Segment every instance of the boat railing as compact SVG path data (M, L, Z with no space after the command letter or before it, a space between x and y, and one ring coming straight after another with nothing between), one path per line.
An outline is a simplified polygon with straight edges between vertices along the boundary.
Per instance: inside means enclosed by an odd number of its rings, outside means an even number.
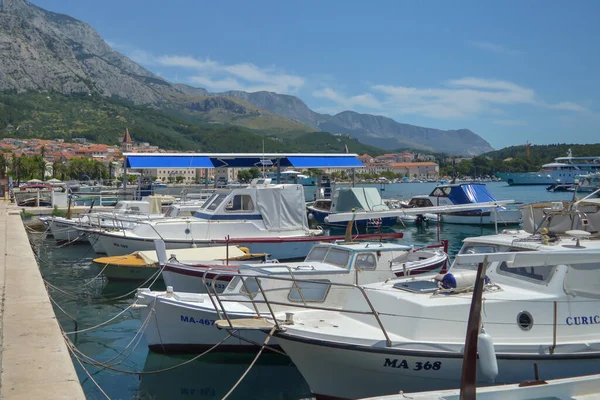
M289 272L291 277L258 275L238 272L233 274L229 271L216 269L211 271L211 279L215 280L224 275L232 275L240 278L246 293L236 292L228 292L218 293L213 287L205 282L208 295L220 319L225 319L231 329L235 329L224 303L233 302L251 305L257 317L264 317L269 316L277 329L281 330L282 321L278 319L273 307L278 306L294 309L295 308L339 312L353 314L370 315L374 317L380 330L385 338L387 347L393 345L380 317L366 291L362 286L355 284L333 282L320 280L302 279L296 279L290 267ZM333 287L343 290L356 290L360 292L367 306L367 310L355 310L346 308L321 306L309 303L306 299L301 284L327 285L325 298L331 296L331 291ZM279 290L289 292L296 289L302 301L297 303L290 301L286 302L274 300L270 300L267 294L271 295ZM288 286L265 290L261 281L271 280L291 283ZM249 287L248 281L254 281L257 291L253 293ZM261 305L266 306L267 312L260 312ZM203 277L205 281L207 273ZM260 292L261 298L257 296Z

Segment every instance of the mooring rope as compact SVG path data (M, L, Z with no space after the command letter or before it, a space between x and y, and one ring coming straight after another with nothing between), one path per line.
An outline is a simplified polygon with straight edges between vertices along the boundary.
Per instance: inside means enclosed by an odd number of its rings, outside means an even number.
M260 356L270 340L277 327L275 325L269 333L260 349L255 357L251 363L242 375L234 385L221 400L226 400L230 396L243 380L249 372L256 362Z

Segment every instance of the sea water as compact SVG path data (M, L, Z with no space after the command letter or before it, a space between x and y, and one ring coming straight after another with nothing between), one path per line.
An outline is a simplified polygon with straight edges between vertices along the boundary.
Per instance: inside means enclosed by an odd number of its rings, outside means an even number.
M74 363L86 395L88 399L104 399L94 380L111 399L220 399L231 389L252 361L254 354L211 353L176 369L170 369L190 359L195 355L180 355L166 356L149 351L142 335L138 335L141 325L138 311L127 308L131 305L136 284L106 282L100 275L101 267L91 262L95 255L90 245L85 244L57 247L54 241L42 234L31 234L31 241L38 255L42 276L51 284L49 292L62 310L55 306L58 321L66 332L89 330L75 334L71 332L67 335L81 353L90 358L84 364L87 374L75 358ZM311 398L310 389L289 358L265 351L229 399L287 399L291 400ZM406 234L399 242L420 245L449 239L451 256L456 253L465 237L494 234L494 227L485 227L431 223L428 227L397 227ZM525 203L540 201L557 201L572 199L572 193L548 193L543 186L509 186L504 183L487 183L488 189L499 200L513 200ZM432 183L378 185L384 198L407 199L418 194L429 194L436 185ZM307 199L312 199L314 188L306 188ZM111 367L88 365L95 361ZM120 313L123 313L110 323L103 324Z

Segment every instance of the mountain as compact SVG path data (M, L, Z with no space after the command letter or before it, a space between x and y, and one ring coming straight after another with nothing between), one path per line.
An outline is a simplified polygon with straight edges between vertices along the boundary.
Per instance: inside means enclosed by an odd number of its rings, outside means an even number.
M128 100L136 104L150 104L154 107L180 111L197 111L198 118L205 122L228 123L271 131L312 131L313 129L239 100L211 95L204 89L169 82L143 68L122 54L113 50L90 25L66 15L51 12L38 7L24 0L0 0L0 90L55 92L65 94L91 93Z
M302 100L293 96L267 92L250 93L239 91L220 93L210 93L204 89L169 82L145 69L122 54L113 50L90 25L66 15L51 12L38 7L25 0L0 0L0 91L43 92L73 95L82 93L129 101L137 105L147 105L153 108L170 112L195 123L237 125L263 132L297 137L307 132L326 131L336 134L348 134L367 144L387 149L410 148L460 154L478 154L493 150L485 140L467 129L447 131L402 124L385 117L347 111L334 115L320 114L310 110Z
M367 144L386 149L395 149L408 148L467 155L477 155L494 150L490 144L482 138L468 129L450 130L442 130L422 127L400 123L386 117L346 111L334 115L320 114L310 110L303 101L296 97L269 92L261 92L249 93L241 91L230 91L219 94L230 97L234 97L274 113L299 122L318 130L334 133L342 133L349 134Z

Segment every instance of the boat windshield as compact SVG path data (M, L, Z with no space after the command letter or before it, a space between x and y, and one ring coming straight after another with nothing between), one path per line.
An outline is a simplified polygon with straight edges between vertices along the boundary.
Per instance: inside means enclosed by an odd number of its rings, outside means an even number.
M323 262L331 264L342 267L346 266L350 257L350 251L344 249L323 247L314 247L304 260L307 261Z
M458 254L475 254L490 253L494 253L498 251L497 246L484 244L465 244L460 250ZM472 263L470 264L462 264L458 265L458 268L465 269L477 269L477 263Z
M202 208L213 211L217 209L219 206L225 199L228 195L226 194L215 194L206 202L207 206Z

